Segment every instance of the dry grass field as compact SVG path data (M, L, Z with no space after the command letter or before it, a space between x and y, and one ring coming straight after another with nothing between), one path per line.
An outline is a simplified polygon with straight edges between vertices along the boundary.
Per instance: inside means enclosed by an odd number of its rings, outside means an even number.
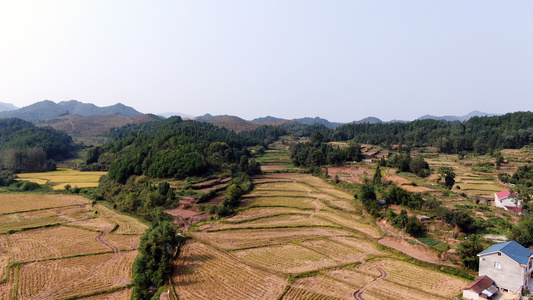
M39 184L51 184L55 190L64 189L67 184L73 187L77 187L81 188L88 187L94 187L98 186L98 181L101 176L106 174L106 172L83 172L76 170L60 168L56 171L33 173L22 173L17 175L20 180L25 180L35 182Z
M246 264L229 254L219 251L212 247L195 241L189 241L181 248L180 259L174 264L176 265L173 278L180 300L195 299L274 299L284 290L286 278Z
M383 231L370 219L364 215L352 195L339 190L318 178L303 174L267 173L255 179L256 186L253 193L246 197L241 209L236 215L219 221L205 222L187 233L192 237L184 247L177 262L173 279L175 291L180 299L206 299L215 297L221 299L352 299L356 290L363 289L363 299L447 299L459 294L466 281L456 277L439 272L437 268L422 267L405 262L409 258L381 246L377 241L384 236ZM258 285L264 288L260 291L256 291Z
M148 227L135 219L115 212L99 204L92 206L88 200L78 196L66 195L2 194L0 200L0 299L60 299L72 297L87 299L129 299L130 291L128 286L131 282L132 265L137 253L136 249L139 245L140 234Z

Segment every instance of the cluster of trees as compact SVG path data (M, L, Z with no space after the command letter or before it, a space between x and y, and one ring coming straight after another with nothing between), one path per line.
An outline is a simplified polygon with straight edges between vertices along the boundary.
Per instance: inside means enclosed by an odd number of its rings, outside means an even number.
M424 202L422 196L418 193L411 193L393 184L384 194L384 200L389 204L395 204L399 205L413 209L421 209Z
M356 197L356 198L360 200L367 211L375 217L384 216L389 219L392 225L397 228L403 230L409 234L416 236L423 236L426 232L426 228L420 220L414 216L408 216L406 210L404 209L397 215L393 210L389 209L385 215L380 214L380 210L391 204L396 204L408 207L414 209L419 209L423 206L424 201L420 194L416 193L410 193L394 185L392 185L389 189L382 192L385 196L386 205L382 208L378 203L376 189L377 183L368 181L362 185Z
M342 149L338 147L333 147L320 131L315 131L312 135L310 141L305 143L292 144L290 148L291 159L296 166L306 167L308 168L326 165L340 166L347 161L361 161L364 157L361 150L361 146L359 144L351 143L348 148Z
M399 229L403 230L407 233L414 236L422 236L426 234L427 230L424 224L415 216L408 216L407 212L404 208L400 212L400 214L396 214L392 209L389 209L387 215L388 213L388 218L392 226Z
M101 178L98 188L98 193L103 198L113 203L114 208L142 216L149 219L155 206L170 208L176 205L178 199L164 180L170 178L184 179L188 177L205 176L215 173L232 174L233 179L227 189L224 201L218 206L206 208L211 212L222 216L231 214L238 204L238 200L242 194L250 191L252 187L250 176L261 173L261 166L253 157L249 147L264 149L263 142L283 132L272 129L261 129L241 135L206 123L191 121L184 121L178 117L151 123L125 127L121 130L113 130L112 134L118 138L114 142L89 149L85 162L86 168L109 166L108 175ZM215 195L206 195L204 200ZM187 194L185 190L179 192Z
M525 187L533 187L533 165L523 165L525 166L520 166L517 170L512 176L506 173L499 173L498 176L499 180L503 182L517 185L521 185Z
M178 246L182 239L182 237L178 235L173 223L169 216L161 211L154 212L152 224L145 232L140 239L139 254L134 262L133 269L133 280L132 299L146 299L150 286L162 286L172 277L173 267L172 260L176 252Z
M405 152L391 155L388 159L383 158L378 162L380 166L385 166L393 168L397 168L400 172L409 172L415 174L420 177L426 177L430 175L430 171L429 164L425 161L423 157L411 157L410 152Z
M69 156L71 152L77 149L77 147L70 136L64 132L56 130L50 127L36 127L31 123L20 119L13 118L9 119L0 119L0 169L15 172L34 172L54 170L56 168L54 160L59 160Z
M264 142L275 138L284 132L272 127L260 128L255 131L240 134L206 123L191 121L184 121L179 117L174 117L165 120L113 130L111 134L117 141L88 150L84 168L92 169L104 169L108 166L110 178L124 185L131 175L146 175L152 178L172 178L183 179L187 177L203 175L215 172L228 171L233 171L239 168L247 168L246 173L258 172L259 164L253 160L246 160L253 156L247 147L262 146Z
M150 221L154 210L159 207L170 208L174 207L177 203L177 199L174 191L167 182L162 182L153 180L148 177L133 177L124 184L119 184L108 176L102 176L97 189L96 197L100 199L105 199L112 203L113 208L126 212L141 216Z

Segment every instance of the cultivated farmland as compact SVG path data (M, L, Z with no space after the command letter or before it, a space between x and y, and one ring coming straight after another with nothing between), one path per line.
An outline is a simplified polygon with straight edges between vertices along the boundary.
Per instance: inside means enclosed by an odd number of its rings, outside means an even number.
M354 299L354 295L367 299L406 299L449 299L459 294L467 280L439 272L438 266L410 264L413 259L383 247L377 241L386 235L372 220L364 215L360 206L351 195L337 189L318 178L303 174L268 173L255 178L255 190L245 197L240 211L234 216L215 222L205 222L188 233L192 238L183 247L176 265L173 279L175 291L180 299L350 299Z
M101 299L129 299L132 268L139 244L140 234L148 227L135 219L118 213L100 204L94 204L79 196L66 195L2 194L0 200L0 299L62 299L66 298Z
M51 184L55 190L64 189L67 184L73 187L83 188L88 187L94 187L98 186L98 181L101 176L106 174L106 172L84 172L76 170L60 168L56 171L33 173L22 173L17 175L20 180L25 180L35 182L39 184Z

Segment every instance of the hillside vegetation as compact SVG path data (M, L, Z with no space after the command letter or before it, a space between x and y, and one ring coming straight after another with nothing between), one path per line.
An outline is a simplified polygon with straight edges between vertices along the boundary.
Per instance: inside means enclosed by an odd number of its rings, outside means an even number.
M0 119L0 169L12 172L44 171L56 169L54 160L62 160L69 156L77 147L70 136L64 132L56 130L50 127L37 127L31 123L20 119L13 118L11 119Z

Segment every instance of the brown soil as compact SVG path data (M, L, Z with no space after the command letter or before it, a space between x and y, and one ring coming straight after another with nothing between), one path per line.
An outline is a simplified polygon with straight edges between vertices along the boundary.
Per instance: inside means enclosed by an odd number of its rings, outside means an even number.
M328 174L332 177L338 176L339 179L350 183L355 183L362 184L365 176L369 177L373 176L374 171L368 168L361 166L345 166L341 167L332 167L328 168Z
M181 230L185 232L193 225L200 222L208 219L210 217L206 214L202 213L191 210L177 209L173 209L165 211L165 212L173 216L175 220L174 221L176 224L181 225Z
M189 210L176 209L172 209L170 210L166 210L165 212L175 217L188 218L190 218L202 214L200 213L195 211Z
M415 258L419 260L431 263L452 266L454 265L445 260L438 258L437 255L429 251L426 246L422 245L413 245L409 243L400 237L387 236L377 241L382 245L389 247L402 252L407 255Z
M261 165L261 170L264 171L274 171L285 170L286 168L284 166L280 165Z

